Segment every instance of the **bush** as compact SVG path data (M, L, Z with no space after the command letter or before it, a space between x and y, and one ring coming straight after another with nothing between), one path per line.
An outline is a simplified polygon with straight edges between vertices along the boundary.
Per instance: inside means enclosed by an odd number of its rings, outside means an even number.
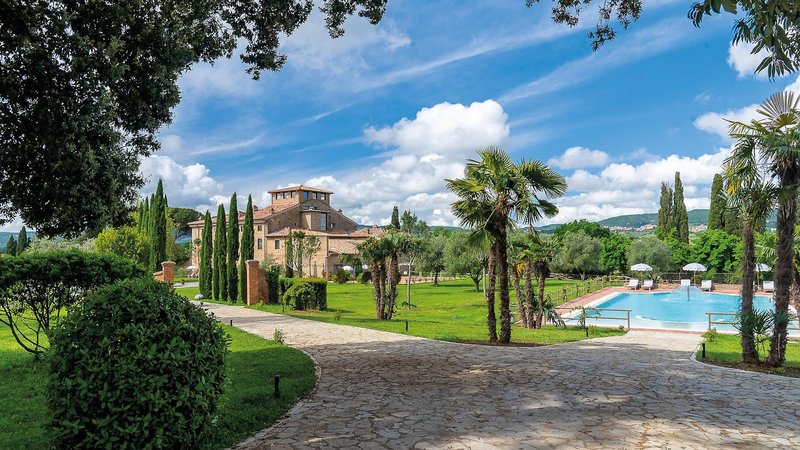
M366 271L359 273L357 276L357 281L362 284L368 284L372 281L372 277L371 272L367 271Z
M149 262L151 242L148 236L133 227L120 227L118 228L109 228L101 232L96 238L94 244L95 252L99 253L112 254L130 259L143 265L147 265Z
M342 284L346 283L350 280L351 276L351 272L341 269L339 269L336 274L335 279L338 284Z
M223 332L214 319L163 284L147 279L124 281L98 289L67 316L55 332L50 355L50 370L48 384L48 403L52 414L51 428L54 448L200 448L215 418L225 377L224 370L227 342Z
M88 253L73 250L42 253L26 253L14 258L0 258L0 312L0 322L12 328L15 338L22 348L38 356L48 348L48 339L41 339L41 333L50 339L50 330L55 327L64 312L79 301L91 290L124 279L146 276L145 270L128 259L113 255Z
M320 278L280 278L279 283L281 290L281 301L295 309L316 309L323 310L327 308L327 281ZM308 301L301 299L301 308L296 307L297 304L292 302L287 296L291 288L300 285L311 285L314 291L312 300Z
M265 270L265 275L267 279L268 284L269 300L270 303L280 303L280 281L279 283L280 277L281 267L277 265L272 265Z
M311 307L315 301L315 296L316 292L313 286L309 284L296 284L289 288L284 295L284 302L294 310L300 310L311 309Z

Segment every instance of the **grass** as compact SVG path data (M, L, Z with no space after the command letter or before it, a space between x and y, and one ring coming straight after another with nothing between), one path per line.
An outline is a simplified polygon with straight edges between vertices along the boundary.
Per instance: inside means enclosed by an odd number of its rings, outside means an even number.
M314 388L316 375L312 360L301 351L263 339L234 328L223 326L231 338L230 349L226 364L229 378L225 393L221 401L218 424L207 442L207 449L228 448L270 425L283 416L297 400L310 394ZM46 426L48 418L45 387L47 372L46 364L34 362L32 356L19 347L8 328L0 323L0 377L4 385L0 392L0 449L36 449L49 447ZM275 373L281 375L281 399L274 399L272 377Z
M442 281L438 287L428 284L412 285L412 309L400 305L392 321L382 321L375 319L375 310L371 287L359 284L328 284L328 311L299 311L283 310L281 305L259 305L252 308L275 313L282 313L301 318L320 321L400 333L405 333L405 320L409 323L408 335L449 341L483 343L487 341L486 306L482 292L476 292L470 280ZM584 330L576 326L564 328L547 326L540 330L530 330L514 325L512 332L512 342L536 345L543 345L582 340L586 338ZM624 333L617 328L591 327L590 338L616 335ZM565 287L573 287L576 281L547 280L547 291L558 292ZM180 288L176 291L192 298L197 292L197 288ZM406 286L400 286L398 302L404 302L406 297ZM512 292L512 304L517 303Z
M705 362L713 364L750 370L763 372L774 373L796 377L800 377L800 341L792 340L788 342L786 354L786 361L783 367L775 369L771 369L761 366L746 365L742 363L741 348L741 341L739 336L735 335L717 335L712 342L706 341L706 357ZM758 351L762 360L765 358L769 350L769 342L767 342L764 349Z

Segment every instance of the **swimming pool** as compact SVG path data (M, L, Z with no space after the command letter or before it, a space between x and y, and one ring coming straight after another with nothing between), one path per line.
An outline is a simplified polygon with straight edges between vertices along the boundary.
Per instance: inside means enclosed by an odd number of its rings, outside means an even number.
M707 312L737 312L740 307L740 296L731 294L711 293L692 288L668 292L644 293L625 292L612 294L586 306L592 308L630 309L631 328L673 329L678 330L705 331L708 327L708 319ZM754 308L760 310L773 309L773 303L770 297L758 295L754 298ZM606 319L587 319L590 325L614 326L626 323L623 321L613 321ZM608 317L625 317L625 312L597 311L590 311L589 315L598 315ZM737 332L732 325L724 324L713 324L719 332ZM712 316L713 321L731 321L733 316Z

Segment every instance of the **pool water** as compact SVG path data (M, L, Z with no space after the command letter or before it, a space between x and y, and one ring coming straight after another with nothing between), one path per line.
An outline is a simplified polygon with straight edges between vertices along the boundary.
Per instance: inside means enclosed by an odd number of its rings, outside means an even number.
M737 295L704 292L694 287L669 292L647 293L619 293L608 299L602 299L597 303L589 306L598 308L631 309L631 328L648 328L705 331L708 327L708 319L707 312L719 312L734 313L739 310L741 298ZM770 297L757 295L754 299L754 308L760 310L773 309L773 303ZM625 321L617 321L598 319L588 319L587 323L607 326L624 325ZM625 312L599 311L590 311L589 314L610 317L625 317ZM732 325L724 324L713 324L719 332L737 332ZM712 321L733 321L733 316L712 316Z

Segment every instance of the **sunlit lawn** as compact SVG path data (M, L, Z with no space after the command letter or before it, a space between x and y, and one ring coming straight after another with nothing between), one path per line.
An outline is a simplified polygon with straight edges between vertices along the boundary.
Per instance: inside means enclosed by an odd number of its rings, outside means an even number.
M741 341L739 336L735 335L718 335L714 338L714 342L706 341L706 359L710 362L715 362L728 365L738 365L742 362L741 349ZM785 367L790 368L796 368L800 369L800 341L794 340L790 340L787 346ZM765 358L769 350L769 342L767 342L764 349L760 349L759 353L762 360ZM800 371L796 370L792 370L786 373L795 376L800 376Z
M218 423L207 441L207 449L228 448L270 425L285 414L297 400L310 394L315 384L315 372L313 363L309 357L300 351L262 339L234 328L224 326L231 339L227 365L229 380L222 400ZM3 387L0 391L0 449L32 449L49 448L46 427L48 417L45 394L47 371L45 363L34 363L32 356L19 348L7 327L0 324L0 377L3 381ZM274 399L272 377L276 374L281 375L281 399Z
M279 305L260 305L253 308L276 313L283 313L302 318L401 333L405 333L405 323L408 319L408 335L458 342L484 342L487 338L486 315L487 311L482 292L476 292L470 280L442 281L438 287L428 284L411 285L412 309L402 304L391 321L380 321L375 318L375 309L371 285L328 283L328 311L292 311ZM512 342L535 344L549 344L574 341L585 339L585 331L572 325L566 329L549 325L541 330L530 330L515 325L512 330ZM578 282L574 281L547 280L547 291L559 292L564 287L571 288ZM590 338L621 334L620 329L597 327L590 329ZM197 288L180 288L176 291L192 298L198 292ZM406 286L400 285L398 303L404 303L406 298ZM517 301L512 295L512 304Z

